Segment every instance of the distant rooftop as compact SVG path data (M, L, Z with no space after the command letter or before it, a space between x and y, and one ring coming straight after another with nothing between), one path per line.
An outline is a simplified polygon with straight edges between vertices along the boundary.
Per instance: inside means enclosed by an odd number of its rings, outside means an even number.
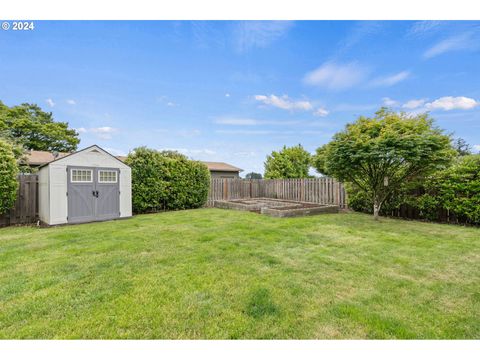
M59 152L55 158L54 153L46 151L39 151L33 150L28 152L27 157L27 161L28 165L35 166L39 166L51 162L55 160L66 156L71 153ZM234 166L223 162L215 162L201 161L206 165L210 171L238 172L244 171L242 169ZM123 162L128 158L125 156L116 156L116 158Z
M234 166L223 162L213 162L201 161L207 166L210 171L216 171L235 172L240 172L244 170L242 169Z
M62 152L56 153L57 156L54 155L54 153L46 151L38 151L32 150L27 153L27 161L28 165L34 166L38 166L51 162L55 160L66 156L70 154L71 153Z

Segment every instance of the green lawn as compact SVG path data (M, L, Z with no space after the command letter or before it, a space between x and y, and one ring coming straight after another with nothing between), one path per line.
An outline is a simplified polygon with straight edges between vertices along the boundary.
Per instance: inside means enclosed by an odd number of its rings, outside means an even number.
M201 209L139 216L127 220L43 229L21 227L0 229L0 338L142 338L185 339L274 338L279 339L374 338L480 338L480 229L387 219L376 222L369 216L361 214L331 214L291 219L277 219L251 213L214 209Z

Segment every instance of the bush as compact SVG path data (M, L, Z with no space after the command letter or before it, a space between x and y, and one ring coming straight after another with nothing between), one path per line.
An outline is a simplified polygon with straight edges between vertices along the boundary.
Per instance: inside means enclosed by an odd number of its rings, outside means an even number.
M457 158L451 166L444 170L437 172L420 182L410 184L406 187L395 192L385 203L380 214L385 215L399 209L402 205L406 205L418 211L421 218L432 221L439 221L441 212L448 212L450 220L455 219L458 223L480 224L480 155L468 155ZM350 185L347 189L350 208L356 211L371 212L371 201L369 196L364 192Z
M12 146L6 142L0 139L0 214L3 214L12 208L15 202L18 185L17 179L17 175L19 171L13 151Z
M469 155L460 157L456 160L452 166L436 174L427 180L425 184L425 195L418 205L423 208L427 215L431 215L439 210L443 209L447 210L451 213L461 222L476 224L480 224L480 155Z
M210 183L210 174L207 167L201 162L190 160L181 154L174 152L162 152L140 146L128 155L126 162L132 169L132 205L135 213L153 212L163 210L174 210L196 208L203 206L207 199Z

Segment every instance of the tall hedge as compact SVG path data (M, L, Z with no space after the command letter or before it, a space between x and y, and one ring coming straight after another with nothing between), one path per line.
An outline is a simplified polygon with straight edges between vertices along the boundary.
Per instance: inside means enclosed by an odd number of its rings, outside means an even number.
M210 174L206 165L200 162L191 160L180 154L172 152L162 152L144 147L140 147L133 150L128 156L126 162L132 169L132 205L135 213L142 213L166 210L174 210L196 208L203 206L207 199L210 183Z
M387 214L399 209L403 204L418 211L420 217L427 220L435 221L439 220L439 215L447 211L450 218L460 223L480 225L480 155L459 156L447 169L435 173L422 181L410 184L399 189L386 201L382 213ZM349 201L349 207L356 211L371 212L371 201L365 192L351 186L347 189Z
M18 169L12 146L0 138L0 214L5 213L12 208L15 202L18 185L17 179Z

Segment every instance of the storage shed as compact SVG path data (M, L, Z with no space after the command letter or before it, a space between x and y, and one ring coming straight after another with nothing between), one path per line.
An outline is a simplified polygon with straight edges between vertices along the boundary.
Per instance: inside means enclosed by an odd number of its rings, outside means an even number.
M49 225L72 223L79 223L123 218L132 216L131 189L131 171L130 167L98 146L94 145L63 157L59 158L41 166L38 172L39 186L39 217L42 222Z

